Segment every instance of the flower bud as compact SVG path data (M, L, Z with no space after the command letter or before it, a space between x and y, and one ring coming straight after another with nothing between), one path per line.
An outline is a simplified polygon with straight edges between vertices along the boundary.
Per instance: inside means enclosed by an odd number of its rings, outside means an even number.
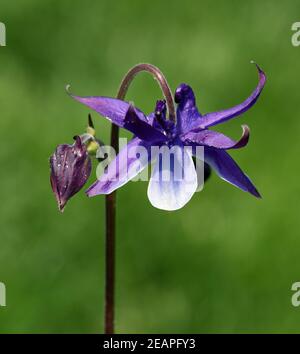
M57 146L56 150L50 158L50 182L57 201L59 210L62 212L68 200L82 188L90 176L91 170L91 161L85 145L79 136L75 136L75 141L73 145L64 144Z

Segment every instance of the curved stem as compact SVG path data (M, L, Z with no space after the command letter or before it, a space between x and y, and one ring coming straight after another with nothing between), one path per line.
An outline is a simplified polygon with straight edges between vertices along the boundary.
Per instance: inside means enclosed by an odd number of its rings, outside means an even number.
M120 86L117 97L118 98L123 100L125 97L128 89L132 81L136 75L140 72L146 71L153 75L153 76L158 82L166 100L169 116L169 120L175 121L175 109L174 105L173 96L166 79L163 74L158 68L151 64L142 63L137 65L130 69L123 79Z
M114 302L115 268L115 256L116 208L116 191L106 196L106 252L105 257L106 261L105 294L105 334L114 334ZM175 108L172 93L164 76L158 68L150 64L142 63L143 64L138 64L128 71L122 81L117 94L118 99L124 100L129 87L135 76L140 72L146 71L153 75L153 76L158 82L166 100L167 107L168 109L169 119L175 122ZM119 146L119 129L117 125L112 125L111 134L111 145L118 154Z

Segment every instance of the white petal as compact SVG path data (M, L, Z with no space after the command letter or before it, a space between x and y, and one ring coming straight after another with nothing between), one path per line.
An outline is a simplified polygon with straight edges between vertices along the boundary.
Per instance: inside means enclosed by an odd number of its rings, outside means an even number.
M148 188L148 197L152 205L157 208L170 211L180 209L191 199L197 188L197 175L190 151L185 148L174 146L170 151L165 145L160 151L154 166ZM174 158L169 159L172 154Z

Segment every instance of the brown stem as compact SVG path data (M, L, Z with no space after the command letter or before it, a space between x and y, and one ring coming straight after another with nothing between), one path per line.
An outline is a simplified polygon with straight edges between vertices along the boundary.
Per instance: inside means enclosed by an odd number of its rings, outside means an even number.
M105 298L105 334L114 334L114 296L115 274L115 257L116 209L116 191L106 196L106 253L105 257L106 259ZM172 93L164 76L158 68L150 64L146 64L142 63L137 65L130 69L123 79L119 88L117 96L118 99L124 100L129 87L135 76L140 72L145 71L150 73L158 82L166 100L170 120L175 121L175 111ZM111 145L118 154L119 146L119 129L117 125L112 125L111 134Z
M106 196L106 252L105 256L106 268L105 291L105 334L114 334L114 295L115 273L115 253L116 211L116 191ZM111 134L111 146L115 149L117 154L119 147L118 139L119 133L119 129L117 125L112 125Z

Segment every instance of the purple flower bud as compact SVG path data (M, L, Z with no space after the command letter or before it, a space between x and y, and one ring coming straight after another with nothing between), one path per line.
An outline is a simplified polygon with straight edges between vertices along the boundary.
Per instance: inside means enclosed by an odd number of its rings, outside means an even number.
M91 170L91 161L87 151L86 146L82 143L81 139L78 135L73 145L64 144L57 146L55 153L50 158L50 171L51 169L50 179L51 185L57 201L59 210L62 212L68 200L82 188L90 176Z

